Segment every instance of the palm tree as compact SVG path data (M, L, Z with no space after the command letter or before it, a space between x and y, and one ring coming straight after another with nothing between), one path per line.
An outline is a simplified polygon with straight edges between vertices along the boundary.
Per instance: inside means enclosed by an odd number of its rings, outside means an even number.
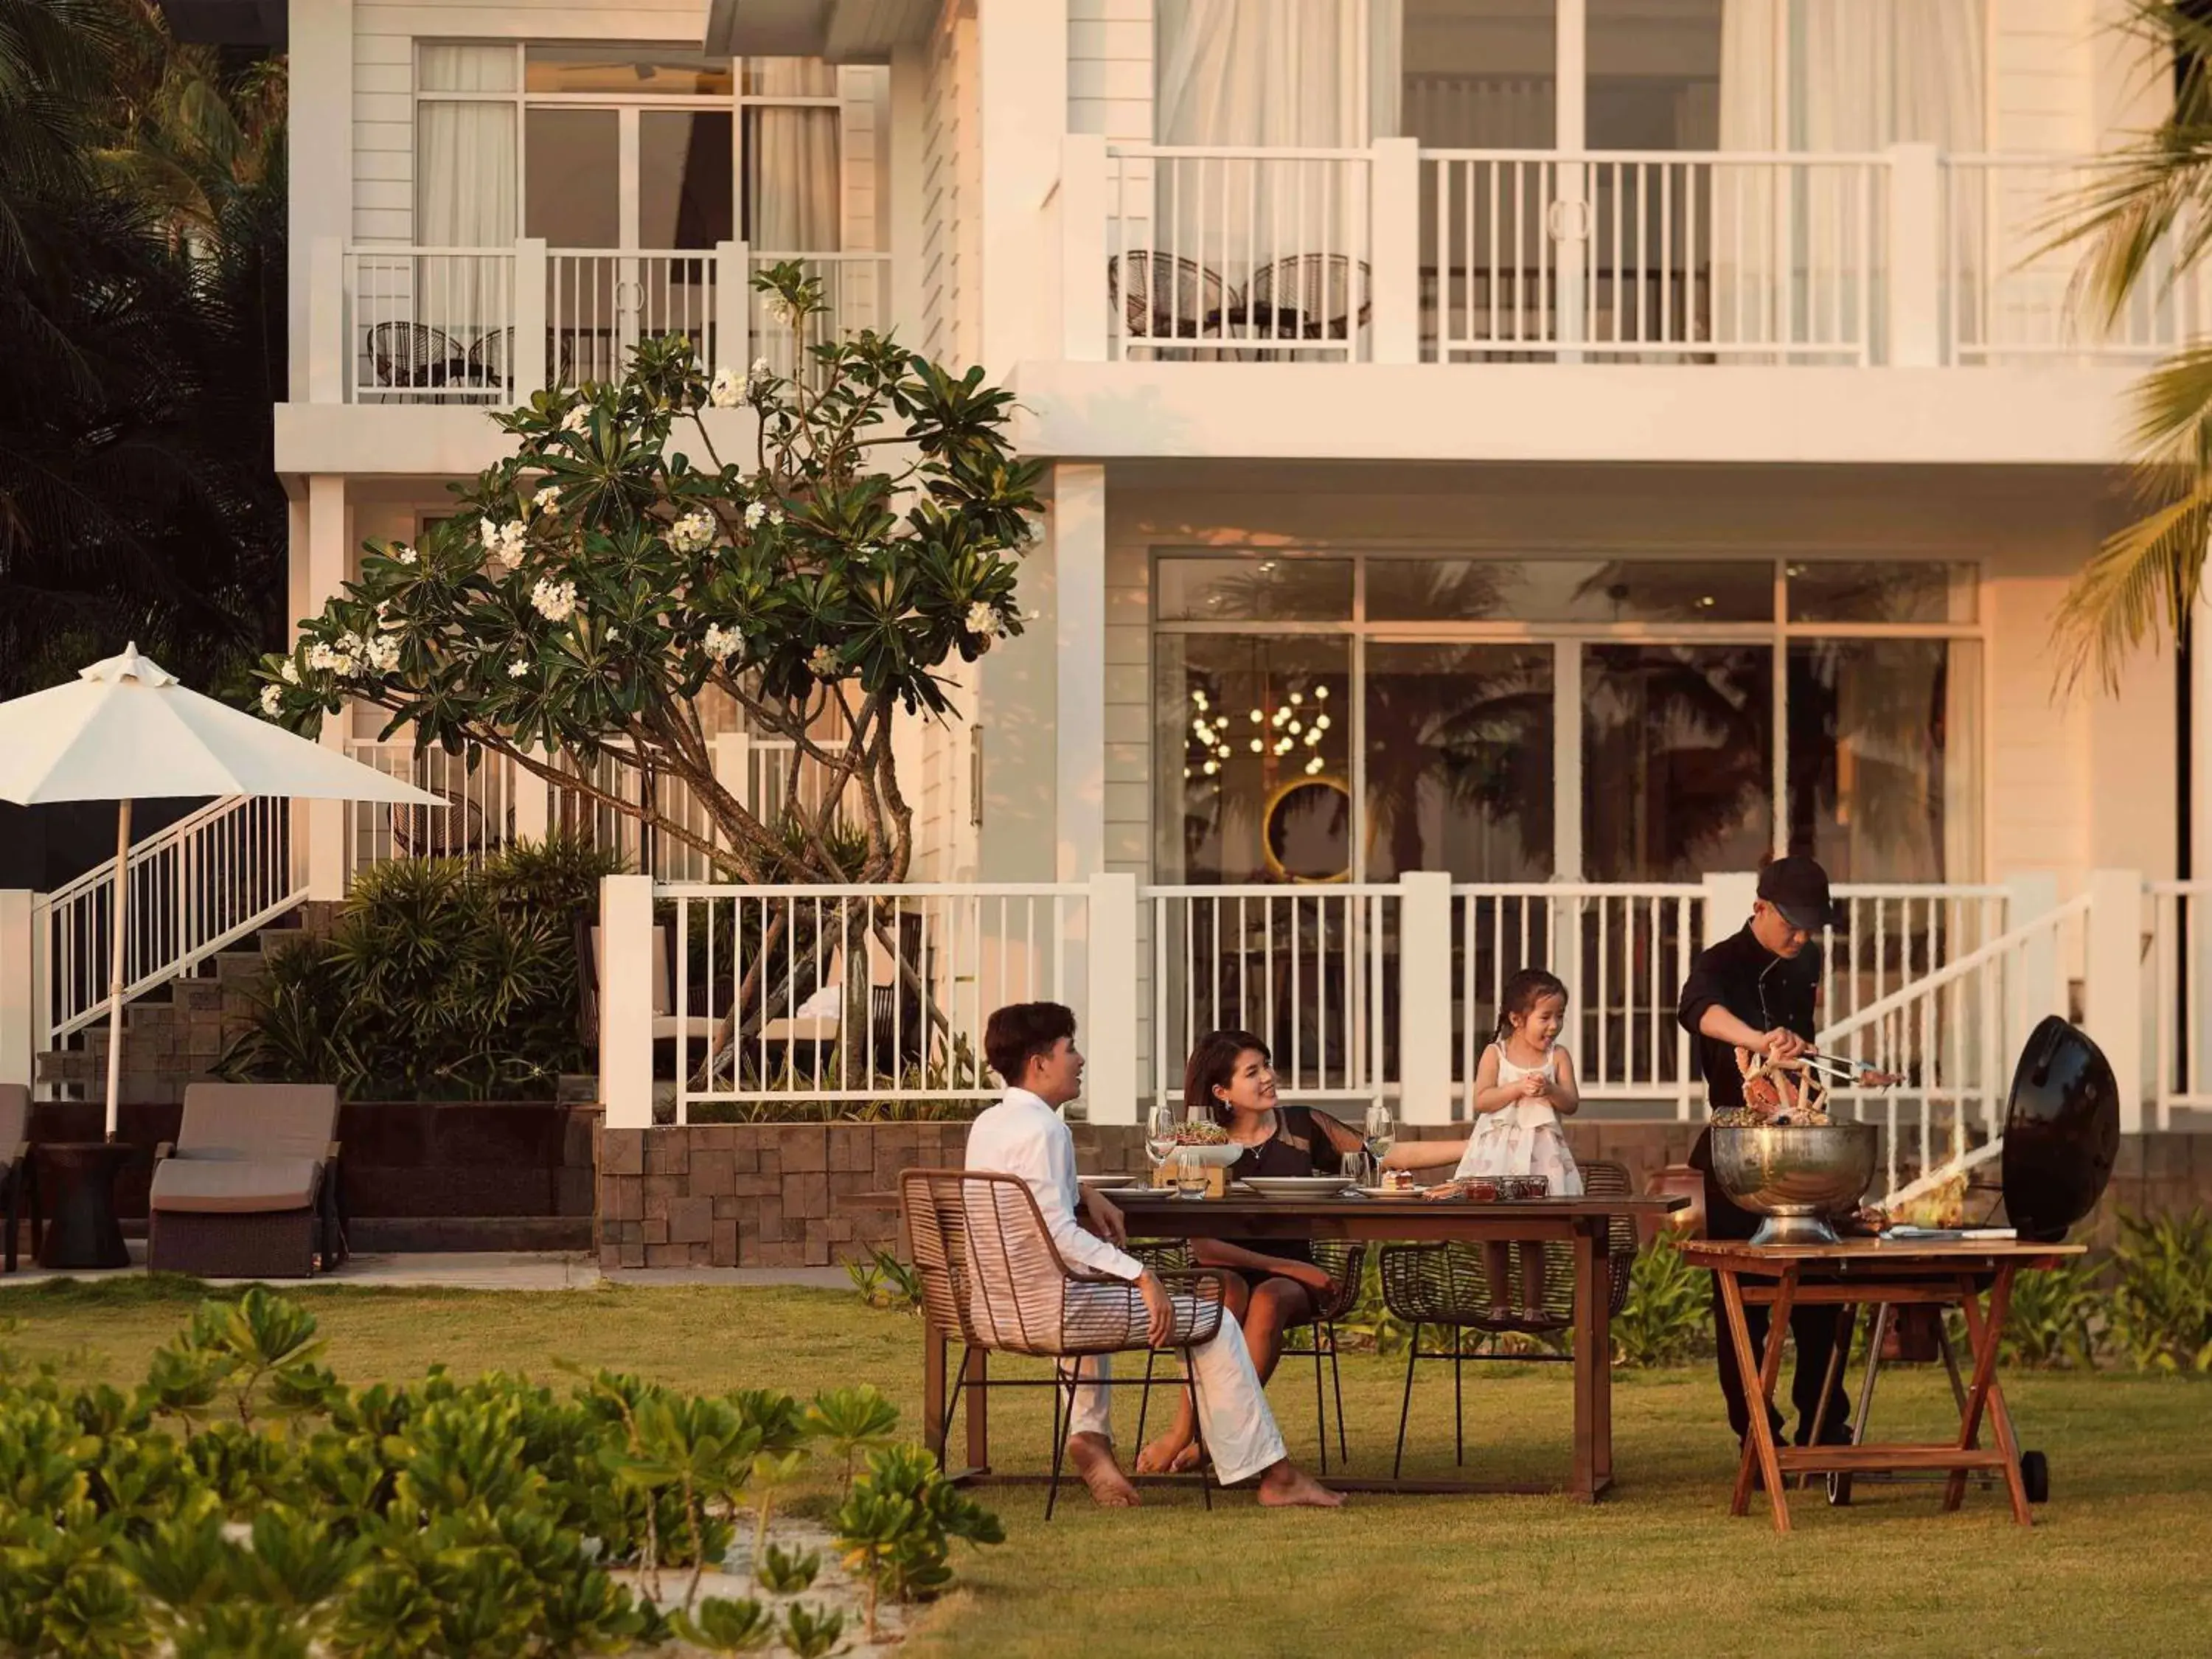
M2202 584L2207 535L2212 532L2212 339L2193 342L2159 366L2137 388L2132 438L2141 517L2110 538L2078 574L2062 603L2056 626L2062 678L2069 685L2092 672L2109 685L2116 684L2127 655L2155 629L2180 635ZM2168 116L2142 138L2107 158L2056 239L2087 247L2078 289L2107 325L2118 319L2141 289L2173 284L2194 272L2212 249L2212 6L2204 0L2131 0L2133 29L2145 39L2148 62L2173 64L2173 98Z

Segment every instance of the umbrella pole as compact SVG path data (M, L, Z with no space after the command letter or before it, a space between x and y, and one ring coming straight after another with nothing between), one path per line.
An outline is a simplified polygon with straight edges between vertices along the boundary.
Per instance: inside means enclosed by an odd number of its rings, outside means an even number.
M131 802L126 798L118 803L117 854L112 907L112 917L108 1044L106 1061L106 1128L111 1140L118 1131L123 999L127 966L127 861L131 842Z

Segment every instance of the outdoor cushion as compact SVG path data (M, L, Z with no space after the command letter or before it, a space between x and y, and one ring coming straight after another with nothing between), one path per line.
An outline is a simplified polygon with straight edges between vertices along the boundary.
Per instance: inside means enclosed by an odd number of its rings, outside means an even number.
M238 1158L322 1160L337 1135L338 1105L336 1087L327 1085L192 1083L186 1087L176 1147L179 1153Z
M320 1176L320 1166L313 1159L296 1158L204 1158L173 1157L162 1160L156 1168L150 1189L150 1208L161 1212L212 1213L265 1213L304 1210L312 1206Z

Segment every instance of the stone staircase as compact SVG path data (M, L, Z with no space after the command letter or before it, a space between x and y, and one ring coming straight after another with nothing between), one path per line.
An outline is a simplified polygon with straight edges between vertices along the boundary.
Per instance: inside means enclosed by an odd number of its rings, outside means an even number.
M331 904L302 904L201 963L195 971L167 981L126 1003L123 1011L124 1048L118 1098L136 1105L179 1103L187 1083L207 1077L216 1059L247 1029L253 1006L253 994L270 954L307 937L327 922ZM105 1088L108 1027L105 1018L64 1040L64 1047L36 1056L36 1080L62 1097L102 1098Z

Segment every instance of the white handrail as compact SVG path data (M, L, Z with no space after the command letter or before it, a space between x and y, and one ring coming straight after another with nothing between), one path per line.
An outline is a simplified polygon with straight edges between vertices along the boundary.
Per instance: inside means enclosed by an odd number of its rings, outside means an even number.
M189 971L205 959L285 914L306 896L291 858L289 802L273 797L220 799L132 845L125 864L130 885L124 995L126 1002ZM38 901L33 932L43 954L39 1014L43 1048L100 1018L106 1006L112 937L112 864L106 861Z
M1887 1016L1905 1009L1919 999L1949 986L2003 954L2054 930L2062 922L2088 912L2091 897L2085 893L2005 933L1944 966L1869 1004L1816 1034L1815 1042L1823 1047L1841 1037L1852 1035Z

